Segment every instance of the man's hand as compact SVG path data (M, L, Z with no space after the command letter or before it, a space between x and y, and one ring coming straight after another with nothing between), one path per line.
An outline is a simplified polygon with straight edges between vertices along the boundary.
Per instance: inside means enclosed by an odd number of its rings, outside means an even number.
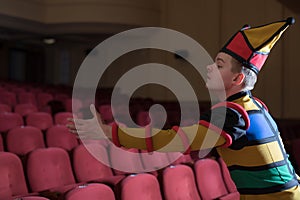
M95 106L91 103L90 108L90 109L93 115L93 118L89 119L79 119L71 118L67 120L70 122L67 126L68 127L70 132L77 135L80 139L107 139L107 138L111 139L111 126L103 124L101 118L100 114L96 112Z

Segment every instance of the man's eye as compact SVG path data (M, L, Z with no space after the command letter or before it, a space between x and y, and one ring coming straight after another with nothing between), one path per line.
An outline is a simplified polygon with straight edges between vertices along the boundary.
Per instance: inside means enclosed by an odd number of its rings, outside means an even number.
M223 67L219 65L218 65L217 66L219 69Z

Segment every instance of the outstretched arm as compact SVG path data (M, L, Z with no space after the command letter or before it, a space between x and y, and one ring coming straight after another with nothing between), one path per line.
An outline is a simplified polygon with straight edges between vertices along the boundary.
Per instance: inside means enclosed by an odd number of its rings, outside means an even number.
M152 128L149 125L144 128L133 128L119 127L116 122L112 127L102 123L101 116L96 111L96 110L93 104L90 108L94 118L88 120L76 119L71 119L75 124L69 124L69 128L72 133L77 134L83 139L111 139L114 144L118 146L123 146L127 148L133 148L142 149L150 151L177 152L186 152L190 150L195 150L208 149L221 146L227 147L231 146L233 142L244 136L248 125L245 125L246 113L242 114L231 108L227 108L224 127L218 127L218 121L210 122L210 114L200 120L198 124L192 126L179 128L178 126L168 130L163 130ZM218 113L219 107L214 110ZM218 119L222 117L220 116L215 118ZM219 115L223 114L221 111Z

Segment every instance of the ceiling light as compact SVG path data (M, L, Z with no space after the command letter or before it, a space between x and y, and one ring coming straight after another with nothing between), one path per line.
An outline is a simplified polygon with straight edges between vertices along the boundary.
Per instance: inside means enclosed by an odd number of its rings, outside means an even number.
M48 45L53 44L57 41L53 38L44 38L43 41L45 44L50 44Z

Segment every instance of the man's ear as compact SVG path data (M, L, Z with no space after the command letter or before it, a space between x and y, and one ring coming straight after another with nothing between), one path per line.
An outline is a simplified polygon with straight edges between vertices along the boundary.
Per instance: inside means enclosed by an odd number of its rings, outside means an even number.
M237 85L241 85L243 83L245 76L243 73L238 73L234 79L233 80L234 84Z

